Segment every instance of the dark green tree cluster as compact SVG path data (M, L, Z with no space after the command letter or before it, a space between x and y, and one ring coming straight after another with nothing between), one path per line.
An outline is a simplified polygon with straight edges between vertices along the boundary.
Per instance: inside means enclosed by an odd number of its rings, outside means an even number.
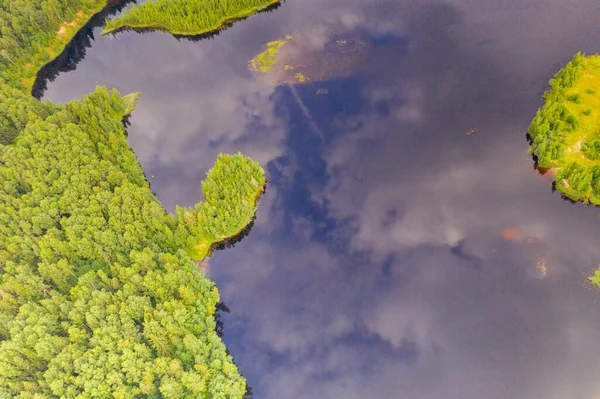
M239 153L234 155L219 154L215 165L207 174L206 178L202 183L202 191L206 200L197 204L194 209L188 208L177 208L176 212L179 227L186 230L182 235L188 237L186 244L190 255L195 259L203 259L215 245L233 238L239 234L253 221L257 208L257 202L266 185L265 175L263 169L249 158Z
M184 244L189 242L189 229L181 226L181 213L174 217L166 213L151 191L144 174L126 140L122 119L131 108L131 98L123 98L115 91L99 88L85 99L62 106L33 106L29 113L41 112L35 117L28 117L21 132L13 144L0 146L0 398L200 398L213 399L242 398L247 387L216 331L215 313L219 297L216 287L198 271L184 249ZM262 169L245 157L221 156L204 184L207 203L218 208L213 222L220 226L235 226L246 213L246 206L254 210L257 187L265 183ZM227 201L236 201L244 210L229 205Z
M583 102L583 97L581 94L577 93L578 94L575 94L568 96L568 100L573 102L577 104L582 104Z
M133 7L118 17L107 22L104 34L124 28L144 29L153 28L164 30L173 34L182 35L199 35L220 29L225 24L236 19L243 18L279 2L278 0L152 0Z
M569 63L550 80L551 89L544 94L545 105L539 110L531 123L528 131L531 141L530 152L535 156L540 167L549 168L554 166L553 161L563 158L567 134L579 127L579 121L573 114L569 112L565 104L567 100L565 90L573 85L585 67L584 56L578 52ZM572 100L579 101L579 97Z
M559 170L555 178L556 188L563 193L564 196L574 201L579 201L600 205L600 165L588 167L574 161L569 163Z
M559 170L556 176L556 184L558 189L571 199L575 201L586 201L591 192L592 188L593 173L591 169L586 167L576 162L571 162Z
M5 82L16 88L25 89L30 89L37 71L59 53L69 39L59 32L61 27L72 28L68 25L75 19L78 13L83 14L98 11L107 4L107 0L1 0L0 5L0 78Z
M582 144L581 149L581 150L588 159L593 160L600 160L600 138L596 138L590 142L586 142Z
M56 110L56 106L50 103L43 103L39 101L19 90L2 83L0 83L0 144L10 144L25 127L30 122L44 119Z

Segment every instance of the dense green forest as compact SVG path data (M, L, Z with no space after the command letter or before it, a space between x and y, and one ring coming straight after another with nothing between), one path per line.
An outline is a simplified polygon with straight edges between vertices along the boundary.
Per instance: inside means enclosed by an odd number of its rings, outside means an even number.
M163 30L176 35L199 35L214 31L237 19L243 18L276 4L280 1L278 0L151 0L124 12L121 16L107 22L103 35L124 28L144 29L151 28Z
M0 5L0 78L11 86L28 92L33 85L36 75L40 68L60 54L77 31L82 26L95 14L107 5L107 0L1 0Z
M570 62L553 77L550 82L551 89L544 94L545 104L537 113L528 130L531 146L530 151L536 159L538 167L546 169L556 168L555 187L571 200L600 205L600 93L600 60L600 56L587 56L577 53Z
M253 220L256 211L258 199L264 190L266 182L264 172L260 166L240 154L234 156L220 154L214 167L207 173L207 177L202 183L202 190L206 201L198 203L194 209L188 208L177 208L176 212L178 224L181 228L186 230L185 234L189 240L185 246L192 259L201 260L218 244L233 239L242 232Z
M83 398L194 398L241 399L247 391L246 384L221 340L222 324L218 319L218 310L223 309L216 286L199 271L194 260L204 259L218 244L237 238L252 221L266 182L263 169L244 155L220 155L201 186L206 200L191 208L177 208L176 215L168 215L154 195L127 141L122 119L134 110L138 93L126 96L102 87L80 101L60 105L40 101L27 94L40 67L63 49L68 38L105 5L106 1L44 0L0 0L0 34L0 308L0 399Z
M242 398L246 385L216 332L214 315L219 296L214 284L199 273L185 250L201 242L221 240L243 228L246 220L254 215L257 199L264 185L264 174L260 167L242 155L220 156L203 185L206 201L197 205L195 211L180 208L176 216L168 215L153 195L144 174L126 140L122 121L131 99L121 97L118 92L100 88L82 101L75 101L63 106L40 105L41 113L35 117L33 110L14 144L0 146L0 288L0 398L67 397L165 397Z

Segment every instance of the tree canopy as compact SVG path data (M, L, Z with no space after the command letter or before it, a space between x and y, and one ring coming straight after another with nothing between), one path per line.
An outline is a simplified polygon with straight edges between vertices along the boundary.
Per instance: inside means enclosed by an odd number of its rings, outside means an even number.
M535 157L539 168L553 168L557 169L555 180L556 187L563 195L572 200L600 205L600 97L596 92L600 87L600 56L585 56L578 52L570 62L553 77L550 82L551 89L544 94L545 105L539 109L528 130L531 143L530 151Z
M133 7L118 17L107 22L104 34L125 28L144 29L151 28L160 29L178 35L199 35L218 30L234 20L246 17L257 12L265 9L279 2L279 0L229 0L225 1L215 0L152 0Z
M13 87L25 91L31 90L37 73L41 67L60 54L79 28L85 24L91 17L107 5L107 0L1 0L0 5L0 79Z
M135 109L137 93L126 96L102 86L82 100L60 105L39 101L28 94L39 68L60 53L72 35L106 4L106 0L0 0L0 399L83 398L192 398L241 399L247 391L246 384L221 340L222 327L215 318L222 306L217 289L192 262L206 257L217 244L239 235L254 218L258 199L267 183L262 168L244 155L220 155L203 184L204 201L191 208L178 208L176 215L168 215L152 192L147 180L127 142L122 120Z
M166 213L152 193L144 174L126 140L122 120L130 105L117 91L100 88L82 101L75 101L63 106L43 106L43 114L28 120L13 144L0 146L0 260L0 398L66 397L175 398L242 398L246 384L215 331L216 324L214 316L219 297L216 287L200 273L185 251L202 240L214 242L237 232L254 213L257 199L265 183L264 173L260 167L242 155L221 155L202 186L207 201L199 204L192 210L180 208L176 217Z

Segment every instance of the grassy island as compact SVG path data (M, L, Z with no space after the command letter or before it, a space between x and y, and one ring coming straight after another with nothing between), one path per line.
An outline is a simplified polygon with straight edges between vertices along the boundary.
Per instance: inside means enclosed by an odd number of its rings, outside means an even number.
M267 48L262 52L256 55L250 62L251 68L262 73L266 73L270 71L272 67L276 64L277 60L277 55L282 46L286 44L286 40L278 40L267 43ZM286 64L287 70L291 69L292 67Z
M232 241L252 223L266 181L263 169L244 155L220 155L202 185L205 200L192 208L178 208L174 216L167 213L152 192L143 171L128 144L122 120L134 111L138 93L122 96L101 86L84 99L64 104L42 103L28 94L23 79L34 74L51 56L48 47L57 44L56 35L69 31L43 17L44 10L62 18L81 18L69 26L76 30L105 1L47 0L38 1L4 0L0 4L0 19L12 22L16 30L1 30L0 96L0 399L71 398L194 398L241 399L246 394L246 384L220 338L216 315L221 306L217 287L199 271L194 260L204 259L218 244Z
M288 84L292 85L323 81L348 77L355 71L355 67L364 60L368 50L368 45L359 34L341 31L334 33L330 28L317 26L310 30L298 32L267 43L260 52L248 62L249 70L259 79L275 86ZM331 39L324 42L322 46L315 46L313 39L313 30L330 33Z
M545 104L537 113L530 126L528 132L531 144L530 152L535 158L539 168L556 170L555 186L563 195L571 200L600 205L600 55L588 56L577 53L571 61L553 77L550 83L551 89L544 94Z
M103 32L105 34L125 29L155 29L165 31L174 35L191 36L201 35L216 31L235 21L249 16L279 3L279 0L229 0L225 1L213 0L151 0L126 11L120 16L108 22Z

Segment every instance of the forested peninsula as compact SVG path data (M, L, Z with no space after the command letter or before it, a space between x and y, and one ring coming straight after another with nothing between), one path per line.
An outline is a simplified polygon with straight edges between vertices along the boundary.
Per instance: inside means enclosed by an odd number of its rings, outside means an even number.
M151 0L126 11L120 16L108 22L103 32L105 34L125 29L136 29L140 30L153 29L163 30L175 35L201 35L221 29L236 20L241 19L278 4L280 0L230 0L226 1L216 0Z
M571 200L600 205L600 55L586 56L578 52L570 62L553 77L550 82L551 89L544 94L545 104L538 111L529 128L528 133L531 145L530 150L536 160L538 168L556 170L555 186L563 195Z
M107 3L88 0L41 1L3 0L0 4L1 33L0 44L0 222L0 398L194 398L241 399L246 393L246 384L220 338L215 316L220 304L218 289L199 270L194 260L202 260L219 244L235 238L251 223L266 182L264 170L244 155L220 155L202 185L205 200L192 208L177 208L175 215L167 214L153 193L143 171L128 144L123 119L134 110L138 93L125 96L101 86L83 99L64 104L43 103L29 95L29 79L64 46L64 21L75 31Z

